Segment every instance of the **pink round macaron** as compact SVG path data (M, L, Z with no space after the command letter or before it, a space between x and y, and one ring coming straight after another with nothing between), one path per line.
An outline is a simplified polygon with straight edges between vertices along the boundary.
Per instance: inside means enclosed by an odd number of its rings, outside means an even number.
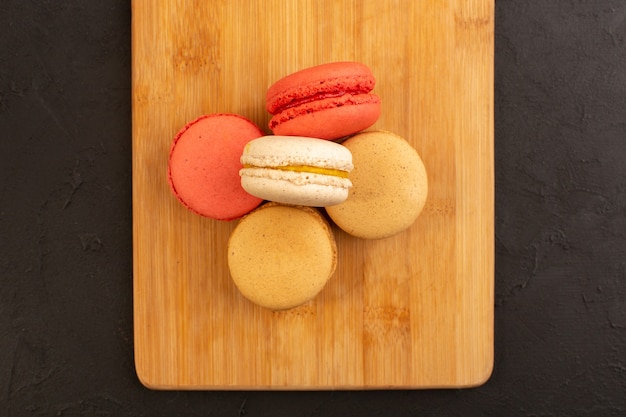
M200 117L190 122L178 132L171 146L168 165L168 179L172 192L183 205L193 212L202 216L218 220L234 220L246 214L258 206L263 200L247 193L241 186L239 171L242 167L240 160L244 147L250 140L263 136L263 132L250 120L235 114L213 114Z
M331 140L354 134L371 126L379 119L381 103L378 96L370 93L375 85L375 79L371 71L366 65L355 62L334 62L304 69L279 80L268 89L266 97L266 109L273 116L268 125L275 135L305 136Z

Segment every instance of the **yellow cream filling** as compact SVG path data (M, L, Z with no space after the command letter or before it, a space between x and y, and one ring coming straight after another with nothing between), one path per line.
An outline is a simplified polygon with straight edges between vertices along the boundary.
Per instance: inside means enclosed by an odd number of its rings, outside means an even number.
M285 166L271 167L271 169L276 169L285 171L302 172L312 173L337 177L344 178L348 178L348 172L336 169L318 167L302 165L303 166ZM244 168L259 168L253 165L244 164Z

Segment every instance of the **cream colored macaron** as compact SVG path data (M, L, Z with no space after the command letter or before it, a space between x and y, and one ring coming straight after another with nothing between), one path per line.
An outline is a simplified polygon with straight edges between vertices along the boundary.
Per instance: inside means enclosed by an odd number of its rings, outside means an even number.
M249 142L245 147L240 160L244 168L240 170L241 185L249 194L266 200L296 205L323 207L344 202L348 195L348 190L351 185L348 175L352 168L352 158L349 150L339 144L330 141L314 138L291 136L265 136Z
M322 215L315 208L287 205L271 202L263 205L241 219L229 238L228 247L228 265L232 279L242 295L254 303L271 310L283 310L293 308L313 299L323 288L335 270L337 262L337 250L332 230Z
M352 185L347 200L341 204L326 208L328 215L341 229L354 236L367 239L379 239L394 235L410 227L422 211L426 201L428 190L428 183L425 167L418 153L404 138L386 131L372 131L358 134L346 140L343 145L351 151L353 160L354 168L350 174Z

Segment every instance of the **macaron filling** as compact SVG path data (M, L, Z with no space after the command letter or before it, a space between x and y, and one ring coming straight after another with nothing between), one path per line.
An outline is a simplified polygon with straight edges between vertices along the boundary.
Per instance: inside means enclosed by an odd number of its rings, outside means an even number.
M322 81L292 89L270 101L268 108L269 114L277 114L290 108L317 101L329 98L339 97L348 94L354 95L369 94L373 87L373 82L369 83L365 80L352 85L347 84L342 80L334 80L329 82Z
M375 79L367 67L359 66L354 70L359 71L354 73L351 67L343 74L334 74L328 77L324 73L320 74L310 73L310 79L288 82L286 86L284 81L279 81L269 88L267 93L266 108L270 114L276 114L288 108L318 100L331 97L337 97L347 93L356 95L361 94L367 94L372 91L375 85Z
M342 178L348 178L349 172L344 170L314 166L300 165L288 165L286 166L277 166L269 168L270 169L275 169L283 171L299 172L304 173L312 173L317 174L337 177ZM244 164L244 168L263 168L268 169L267 167L259 167L252 165L248 164Z
M281 198L269 198L264 194L260 195L249 188L251 184L260 181L265 182L269 181L274 182L281 182L282 186L277 184L280 189L288 185L296 186L300 188L299 194L308 194L308 186L319 187L326 187L337 192L345 193L347 198L348 190L352 187L352 183L348 178L312 173L297 172L286 170L267 168L245 168L241 170L242 186L250 193L271 201L275 201L288 202L287 200L281 201ZM266 189L261 192L265 193Z

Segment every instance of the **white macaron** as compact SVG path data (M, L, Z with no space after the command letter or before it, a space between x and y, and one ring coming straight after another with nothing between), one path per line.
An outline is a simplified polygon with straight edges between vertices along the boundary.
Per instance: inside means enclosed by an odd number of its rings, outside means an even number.
M250 194L265 200L289 204L317 207L325 207L339 204L346 200L351 183L347 175L353 168L351 152L345 147L337 143L321 139L295 136L265 136L251 141L245 146L241 160L244 167L240 172L242 187Z

